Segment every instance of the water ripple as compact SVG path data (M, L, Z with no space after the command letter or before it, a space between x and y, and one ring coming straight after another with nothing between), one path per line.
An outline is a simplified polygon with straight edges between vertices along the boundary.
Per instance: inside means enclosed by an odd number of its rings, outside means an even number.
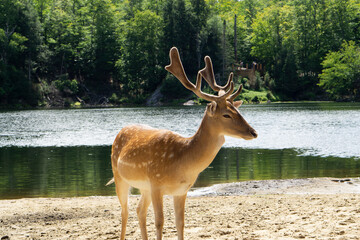
M11 146L30 146L34 147L57 146L88 146L111 145L116 135L121 128L132 123L148 124L153 127L172 130L188 137L193 135L199 126L205 109L204 105L199 107L172 107L150 108L121 108L99 109L49 110L14 111L0 113L0 147ZM360 158L360 104L350 103L299 103L293 104L246 105L240 108L242 114L245 118L257 131L259 136L256 140L248 141L227 137L224 147L233 147L271 149L281 149L290 148L299 150L299 154L308 155L350 157Z

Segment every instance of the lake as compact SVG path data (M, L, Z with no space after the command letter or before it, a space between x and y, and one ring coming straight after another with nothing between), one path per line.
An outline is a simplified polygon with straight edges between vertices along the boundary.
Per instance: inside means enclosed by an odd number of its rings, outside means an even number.
M105 183L112 177L110 159L111 145L116 135L121 128L131 123L142 123L158 128L170 129L188 137L194 134L199 126L205 110L204 106L184 107L77 109L10 111L0 112L0 199L27 197L56 197L102 195L115 195L114 187L104 187ZM203 187L218 183L250 180L316 177L360 177L360 103L316 103L281 103L261 105L245 105L239 109L245 118L257 131L260 137L251 141L226 137L226 142L212 164L199 177L194 187Z

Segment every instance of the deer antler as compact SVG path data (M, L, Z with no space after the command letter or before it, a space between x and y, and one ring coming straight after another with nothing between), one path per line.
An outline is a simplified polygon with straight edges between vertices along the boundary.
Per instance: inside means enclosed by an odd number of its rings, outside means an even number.
M229 76L229 78L227 84L224 86L220 86L216 84L215 77L214 75L212 62L210 57L208 56L207 55L204 59L205 63L205 67L201 70L199 72L205 80L213 90L219 92L219 95L223 95L225 90L226 91L229 87L231 82L232 82L233 75L232 72Z
M199 71L199 72L213 90L219 92L219 96L222 96L229 87L230 85L233 80L233 73L231 72L229 76L227 84L224 86L220 86L216 84L215 77L214 75L212 62L210 57L206 56L204 59L205 63L205 68ZM232 102L241 92L243 86L241 84L237 91L230 96L229 99Z
M189 81L184 70L182 63L180 59L179 53L176 47L172 47L174 48L171 48L169 53L170 61L170 65L166 66L165 69L171 73L188 89L192 91L199 97L204 99L208 101L217 101L221 99L225 99L229 97L233 91L234 87L234 86L233 82L229 80L227 85L231 84L230 85L230 89L224 94L220 96L217 96L205 93L201 91L201 80L202 75L200 70L197 76L196 85L195 85ZM226 85L225 87L220 87L216 84L214 79L214 83L213 86L219 91L225 89ZM212 64L211 66L211 72L212 70ZM210 63L211 65L211 61L210 59Z
M241 93L243 86L242 84L241 84L236 92L232 94L229 98L230 101L233 102L237 96Z

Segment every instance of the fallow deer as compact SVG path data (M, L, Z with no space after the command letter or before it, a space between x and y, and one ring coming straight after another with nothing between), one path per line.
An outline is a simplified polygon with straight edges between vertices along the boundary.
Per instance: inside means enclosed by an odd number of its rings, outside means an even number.
M198 72L196 85L189 81L184 71L177 48L173 47L170 51L170 64L164 68L171 73L188 89L194 92L197 96L210 102L207 106L200 126L194 136L187 138L168 130L161 130L142 125L133 125L124 127L118 134L112 146L111 163L114 178L109 183L115 181L117 195L122 208L121 215L122 224L121 233L121 239L125 239L126 226L128 217L128 191L130 186L137 188L141 191L141 196L137 211L142 238L147 240L146 219L147 209L152 201L154 210L157 239L162 239L162 232L164 219L163 212L163 195L173 195L175 217L178 239L183 239L184 231L184 210L187 193L202 171L209 166L225 141L224 135L250 140L257 137L257 133L246 121L241 115L237 108L241 105L243 101L233 101L241 92L242 86L234 93L233 73L230 74L228 82L224 87L216 84L210 57L205 57L205 68ZM201 87L202 77L206 80L211 88L218 92L218 96L202 92Z

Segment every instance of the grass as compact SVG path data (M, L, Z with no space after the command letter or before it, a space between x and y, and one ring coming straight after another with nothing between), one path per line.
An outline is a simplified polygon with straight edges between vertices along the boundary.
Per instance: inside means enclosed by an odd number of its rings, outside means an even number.
M278 98L274 96L271 92L266 90L262 90L258 91L252 90L243 89L243 90L239 97L238 98L242 100L246 103L257 103L266 102L269 100L274 101L278 101Z

